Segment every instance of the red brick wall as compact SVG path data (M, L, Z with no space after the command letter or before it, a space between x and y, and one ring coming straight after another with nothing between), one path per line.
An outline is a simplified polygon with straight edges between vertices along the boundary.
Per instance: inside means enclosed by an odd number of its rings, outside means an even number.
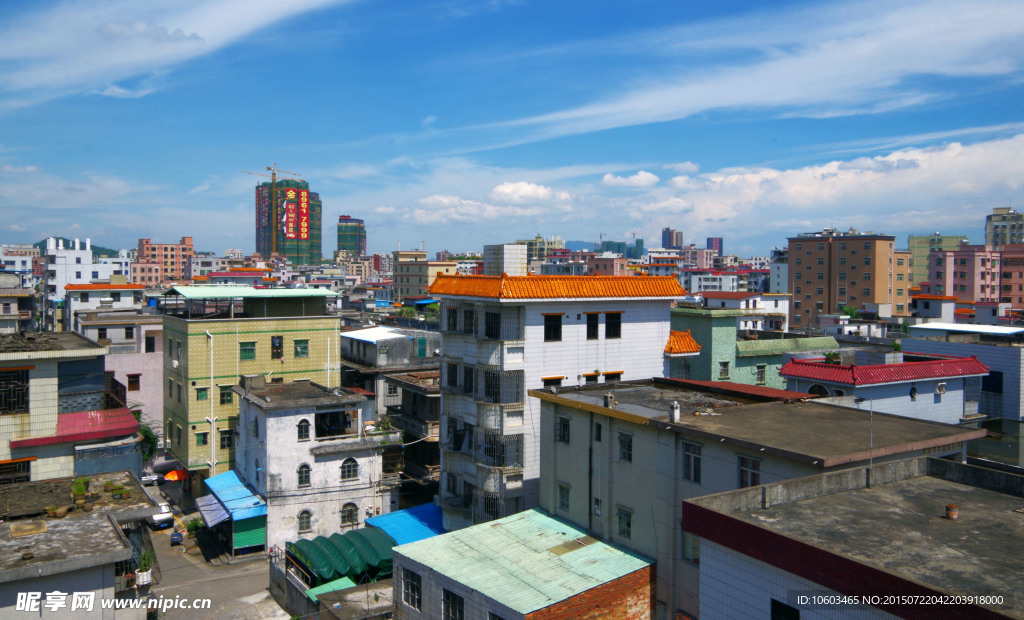
M652 565L647 567L527 615L528 620L585 619L611 618L620 619L651 619L655 603L655 571Z

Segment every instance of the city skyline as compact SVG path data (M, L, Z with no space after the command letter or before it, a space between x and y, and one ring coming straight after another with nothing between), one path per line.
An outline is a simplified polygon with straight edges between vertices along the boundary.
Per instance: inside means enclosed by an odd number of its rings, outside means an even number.
M1021 112L1024 6L995 2L966 5L927 0L891 6L880 2L777 3L770 12L752 3L693 7L661 2L582 4L458 0L402 6L385 3L314 0L287 4L260 2L16 2L8 9L0 50L0 193L7 216L0 226L0 243L33 242L48 236L89 237L99 246L132 247L140 237L165 242L192 235L197 250L255 249L253 197L260 178L244 174L274 164L299 174L322 195L327 257L339 214L365 219L369 252L418 247L458 251L540 235L584 240L644 238L653 247L665 226L681 231L688 241L723 236L731 254L763 255L790 236L827 227L891 234L965 234L982 244L985 216L996 207L1019 207L1024 166L1024 116Z

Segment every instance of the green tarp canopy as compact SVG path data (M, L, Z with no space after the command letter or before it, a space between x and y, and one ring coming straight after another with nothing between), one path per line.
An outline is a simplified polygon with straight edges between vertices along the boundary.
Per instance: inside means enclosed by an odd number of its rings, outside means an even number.
M329 581L344 577L356 578L366 573L372 573L375 579L390 576L393 569L392 549L395 545L395 541L381 530L371 527L350 531L344 534L334 534L329 537L317 537L311 540L302 539L292 543L286 543L286 548L303 564L321 580Z

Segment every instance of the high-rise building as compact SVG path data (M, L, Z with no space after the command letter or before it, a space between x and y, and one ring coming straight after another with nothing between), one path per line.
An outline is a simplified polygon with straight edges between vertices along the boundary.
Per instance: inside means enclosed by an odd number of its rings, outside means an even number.
M792 297L790 325L795 329L804 329L816 326L820 315L837 313L845 306L883 314L887 312L894 316L907 316L909 312L909 252L894 250L895 236L870 233L860 233L853 229L845 233L829 228L820 232L804 233L788 239L789 278L788 287Z
M968 242L968 235L942 235L938 233L930 235L908 235L909 250L911 254L911 286L916 286L929 279L929 253L933 251L955 251L962 245Z
M347 252L349 256L362 256L366 254L366 232L364 220L353 218L348 215L340 215L337 227L337 248L339 252L343 251Z
M158 284L165 281L180 280L190 276L191 268L191 260L194 254L193 237L182 237L178 244L166 244L154 243L148 238L139 239L138 244L136 262L131 264L131 282L146 284Z
M1017 244L1024 243L1024 214L1008 207L993 208L993 213L986 216L985 231L985 244L997 246L1008 244Z
M255 192L256 220L256 250L264 259L276 254L286 258L294 265L318 264L322 259L322 204L318 193L309 191L309 184L305 181L278 178L273 182L265 182L258 185Z
M723 246L723 238L719 237L706 237L706 248L709 249L714 250L718 256L723 256L724 249Z
M661 247L664 249L677 249L682 248L684 244L683 231L676 231L667 227L662 229L662 234Z
M527 245L527 261L544 260L550 250L565 248L565 242L560 236L553 236L547 239L538 234L534 239L518 240L513 243L518 244Z

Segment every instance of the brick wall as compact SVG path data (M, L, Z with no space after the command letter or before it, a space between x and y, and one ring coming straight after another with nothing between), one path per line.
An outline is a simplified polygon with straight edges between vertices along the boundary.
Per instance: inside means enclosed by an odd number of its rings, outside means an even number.
M655 570L653 565L596 587L525 616L530 620L581 619L613 618L620 619L647 619L651 617L654 606L654 588Z

